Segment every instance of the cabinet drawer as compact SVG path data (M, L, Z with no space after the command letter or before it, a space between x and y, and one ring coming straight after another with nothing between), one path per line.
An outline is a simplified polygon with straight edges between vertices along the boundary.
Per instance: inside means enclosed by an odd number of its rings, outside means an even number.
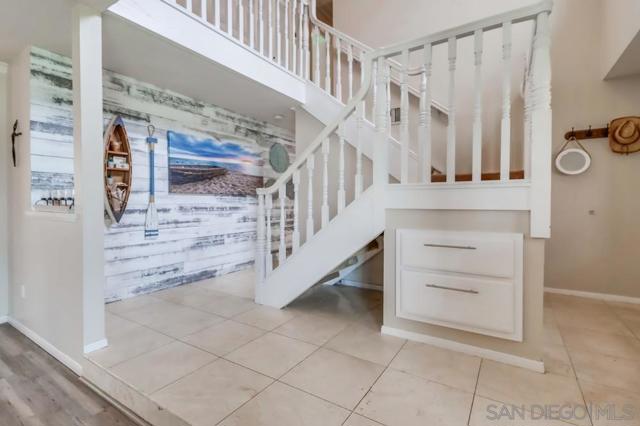
M517 234L453 232L412 230L398 230L399 265L434 270L472 274L506 278L514 278L515 270L515 251L518 238L522 241L522 236Z
M513 282L465 276L458 276L401 269L398 275L399 280L396 290L396 313L399 317L512 339L517 332L517 318L522 314L517 312L519 306L516 300L516 290Z

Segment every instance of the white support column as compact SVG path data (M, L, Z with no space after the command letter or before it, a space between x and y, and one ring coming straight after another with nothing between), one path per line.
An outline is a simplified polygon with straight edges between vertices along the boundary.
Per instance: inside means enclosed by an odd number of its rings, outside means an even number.
M266 274L269 274L273 269L272 241L272 224L271 217L272 219L273 196L271 193L267 193L265 201L266 207L266 240L265 265Z
M256 284L258 285L264 282L265 276L265 262L266 246L265 227L265 196L261 194L258 195L257 220L257 230L256 253L255 261L256 277Z
M531 111L532 107L531 102L531 85L532 87L530 68L527 68L527 72L525 76L524 108L523 145L523 157L524 179L530 179L531 175Z
M214 0L214 25L219 29L220 29L221 23L221 19L220 14L221 16L220 0Z
M377 77L376 82L378 97L376 101L376 136L374 141L373 156L373 185L386 186L388 183L388 153L389 115L387 86L389 82L389 67L384 58L377 59Z
M348 95L347 104L353 97L353 93L354 89L353 84L353 45L349 42L347 54L348 58Z
M201 0L201 15L202 19L206 22L208 22L208 15L207 17L208 11L208 0Z
M364 103L359 103L356 107L356 118L357 122L356 135L356 166L355 185L354 183L355 191L354 189L355 194L354 198L358 199L358 196L362 193L363 189L362 160L362 144L364 120L365 119L364 114L365 114L364 110L365 106Z
M341 42L339 37L335 37L336 51L336 65L335 63L336 71L336 80L335 95L338 100L342 102L342 87L341 64Z
M419 177L421 183L431 183L431 161L432 150L431 143L432 104L431 85L432 61L432 47L430 43L426 43L424 47L423 52L424 72L421 79L420 94L420 114L419 137L419 160L420 158Z
M531 96L532 107L531 118L531 237L536 238L550 238L551 186L552 119L551 100L551 70L549 12L543 12L538 15L535 35L532 65Z
M472 141L472 182L481 182L482 172L482 82L482 66L483 44L483 29L477 29L474 35L474 97L473 118Z
M401 183L405 184L409 183L409 127L409 84L408 80L409 58L409 50L404 50L401 55L401 63L402 67L400 84L401 98L400 106L401 120L400 138L401 146Z
M321 218L321 227L324 229L329 222L329 215L328 192L328 168L329 152L330 142L329 137L323 141L321 150L323 159L323 184L322 195Z
M511 120L511 29L512 25L510 21L503 23L503 58L502 65L503 65L502 98L501 142L500 161L500 181L508 181L510 176L510 142Z
M185 0L185 7L187 11L191 12L193 11L193 7L192 0Z
M254 1L256 0L248 0L249 6L249 46L252 50L253 49L255 45L255 24Z
M338 132L339 142L339 176L337 199L338 202L337 207L337 211L339 215L345 207L346 203L345 180L345 136L344 121L339 124Z
M456 159L456 137L455 102L455 81L456 61L457 41L455 37L451 37L448 41L449 78L449 88L448 92L449 100L449 118L447 130L446 171L446 182L449 183L455 182L456 167L455 163Z
M264 0L258 0L258 29L259 35L258 39L259 47L259 51L261 55L265 55L264 48L264 35L265 30L264 21Z
M305 50L306 36L305 31L304 12L305 6L303 0L299 0L300 4L298 10L299 10L298 21L298 33L297 37L298 43L298 75L304 78L305 74L305 65L304 54Z
M284 66L286 69L290 69L289 56L290 58L290 38L289 27L290 29L289 22L289 0L284 0Z
M273 16L273 4L274 0L265 0L268 4L268 55L270 60L274 60L274 39Z
M372 120L375 127L377 124L377 111L378 87L377 80L378 70L377 63L373 63L372 68L372 75L371 79L372 83ZM366 108L365 110L366 114Z
M294 197L293 216L293 222L292 245L292 252L295 253L298 249L300 245L299 215L299 193L300 175L300 171L296 170L293 174Z
M309 38L310 34L309 17L309 10L308 1L304 0L304 14L303 19L304 25L303 32L304 58L304 78L310 81L311 75L311 56Z
M238 0L238 40L242 43L244 43L244 10L243 1L245 0Z
M83 4L78 4L72 7L72 72L73 87L72 91L74 124L73 129L74 151L74 180L76 199L75 210L81 224L82 259L77 259L81 265L82 277L83 346L106 347L104 307L104 220L103 132L102 28L102 19L100 13Z
M306 242L310 241L314 234L313 206L313 193L314 195L313 186L314 160L315 154L311 153L306 161L307 168L308 174L308 202L307 211L306 234Z
M299 0L292 0L291 7L291 64L290 69L294 74L299 75L297 71L297 65L298 67L297 59L298 43L296 43L297 39L299 42L299 33L297 38L296 36L297 30L297 5Z
M280 2L283 0L275 0L275 4L276 34L276 62L282 66L282 44L281 21L281 13Z
M227 33L231 36L233 36L233 0L227 0Z
M278 266L281 266L286 260L286 230L285 232L286 218L285 203L286 197L286 184L282 184L279 189L279 207L280 211L279 230L280 231L279 238L279 254L278 258L279 262Z
M320 76L320 54L319 43L320 45L319 38L320 34L317 26L314 26L313 33L312 41L314 49L313 52L314 56L313 60L314 72L314 83L321 87Z
M325 38L325 51L326 55L325 60L325 91L331 95L331 35L327 29L324 34Z

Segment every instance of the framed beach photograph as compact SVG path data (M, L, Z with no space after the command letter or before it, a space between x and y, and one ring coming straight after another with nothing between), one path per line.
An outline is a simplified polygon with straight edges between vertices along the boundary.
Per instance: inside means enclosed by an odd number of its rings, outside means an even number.
M178 132L167 131L169 163L169 192L184 194L202 194L226 196L255 196L257 188L263 185L262 169L263 161L259 153L251 151L247 146L243 146L241 142L210 137L202 139Z

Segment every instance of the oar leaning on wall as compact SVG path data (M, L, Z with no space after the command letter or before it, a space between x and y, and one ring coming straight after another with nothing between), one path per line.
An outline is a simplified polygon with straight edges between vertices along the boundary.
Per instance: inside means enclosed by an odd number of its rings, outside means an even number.
M151 238L156 237L159 235L157 210L155 204L155 147L158 141L153 135L155 131L155 127L149 124L148 129L149 136L145 139L149 147L149 168L150 172L149 183L149 202L145 219L145 238Z

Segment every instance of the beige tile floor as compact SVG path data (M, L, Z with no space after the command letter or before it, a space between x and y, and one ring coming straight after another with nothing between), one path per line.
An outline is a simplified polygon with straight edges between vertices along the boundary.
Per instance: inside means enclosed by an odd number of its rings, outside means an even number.
M545 362L548 372L544 375L487 360L379 334L382 317L382 293L345 287L319 287L305 294L287 309L277 310L253 304L253 273L246 271L107 305L107 331L110 347L89 355L92 359L165 408L195 426L303 426L522 425L640 425L640 306L553 295L545 297ZM577 417L558 419L541 418L529 409L515 420L495 415L515 406L529 408L535 405L574 407ZM632 414L633 419L615 420L603 414L584 415L585 404L609 408L609 416Z

